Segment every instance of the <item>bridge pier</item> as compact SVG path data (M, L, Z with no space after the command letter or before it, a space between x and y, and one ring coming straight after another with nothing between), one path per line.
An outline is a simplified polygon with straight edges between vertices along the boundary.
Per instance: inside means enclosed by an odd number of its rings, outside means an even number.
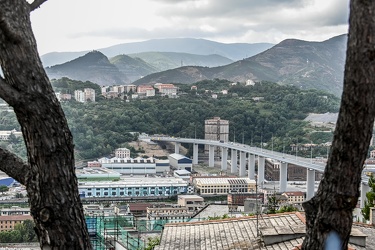
M198 144L193 144L193 159L192 163L196 165L198 164Z
M258 156L258 182L260 185L260 187L263 187L264 180L265 164L265 158L260 156Z
M281 162L280 167L280 178L279 176L280 181L278 182L280 182L280 186L279 191L281 192L285 192L287 188L287 163L285 162Z
M255 155L249 153L249 157L248 162L249 162L248 167L248 178L252 179L250 180L255 180Z
M175 153L178 154L179 154L179 149L180 143L176 142L175 143Z
M214 151L215 147L213 145L209 145L209 167L214 167Z
M240 151L240 164L239 177L245 177L246 175L246 152L242 151Z
M306 196L306 200L310 200L314 195L315 191L315 170L311 169L307 169L307 181L306 185L307 187Z
M227 162L228 152L228 148L224 147L221 147L221 170L224 172L228 171L227 170Z
M365 200L367 199L366 197L366 193L370 191L370 188L367 183L365 183L361 182L361 195L360 208L363 208L365 204Z
M235 149L231 149L231 174L236 174L237 172L237 151Z

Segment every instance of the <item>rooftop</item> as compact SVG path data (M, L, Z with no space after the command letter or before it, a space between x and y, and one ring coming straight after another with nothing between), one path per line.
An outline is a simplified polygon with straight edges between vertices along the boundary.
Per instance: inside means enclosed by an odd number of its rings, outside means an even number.
M160 245L154 250L195 249L282 249L289 250L302 244L305 233L304 214L299 212L288 213L269 215L264 215L259 216L258 224L255 216L234 218L219 220L166 224L162 233ZM355 224L352 229L351 238L349 246L357 250L368 249L375 249L375 244L372 235L375 235L375 228L359 224ZM257 224L258 228L260 237L257 237Z

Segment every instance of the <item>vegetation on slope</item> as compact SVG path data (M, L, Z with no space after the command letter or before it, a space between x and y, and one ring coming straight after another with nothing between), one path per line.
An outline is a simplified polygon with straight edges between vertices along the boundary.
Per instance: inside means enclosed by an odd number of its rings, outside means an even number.
M307 90L303 91L291 86L282 86L274 83L266 82L257 83L253 86L233 85L229 81L216 79L198 82L194 84L199 91L190 90L191 85L180 85L180 97L176 99L158 96L145 99L138 99L127 102L123 100L98 98L98 101L93 103L63 102L62 106L68 120L69 126L73 134L77 153L77 159L89 159L98 158L111 153L115 148L123 146L136 138L129 132L144 132L150 134L166 134L177 137L204 138L204 120L217 116L230 121L230 140L259 146L263 142L262 146L271 148L271 141L274 150L285 151L290 150L289 145L296 142L301 143L317 143L324 142L306 130L307 123L302 120L311 112L318 113L333 112L337 111L339 100L332 95L316 90ZM13 113L2 112L0 116L0 130L20 129ZM73 91L75 85L86 86L84 83L65 79L66 83L62 82L54 83L55 87L60 89L65 86ZM10 148L19 153L24 153L15 142ZM211 97L214 92L218 95L217 99ZM227 95L218 92L227 89Z

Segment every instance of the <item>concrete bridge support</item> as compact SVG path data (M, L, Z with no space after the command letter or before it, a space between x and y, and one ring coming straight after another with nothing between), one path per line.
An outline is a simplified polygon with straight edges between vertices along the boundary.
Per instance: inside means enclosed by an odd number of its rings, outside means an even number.
M259 184L261 188L263 187L265 171L265 158L260 156L258 156L258 186Z
M224 172L228 171L227 170L227 162L228 152L228 148L224 147L221 147L221 170Z
M178 154L179 154L179 149L180 143L176 142L175 143L175 153Z
M209 167L214 167L214 151L215 147L213 145L209 145Z
M285 192L287 188L287 163L285 162L281 162L280 167L280 186L279 191L281 192Z
M246 175L246 152L240 151L240 166L239 177L245 177Z
M192 163L196 165L198 164L198 144L193 144L193 159Z
M252 179L250 180L255 180L255 155L253 154L249 154L248 163L249 161L248 166L248 178Z
M231 174L237 174L237 151L235 149L231 149Z
M365 200L367 199L366 197L366 193L370 191L370 188L367 183L362 183L361 181L361 195L360 208L363 208L365 204Z
M307 200L311 199L314 195L315 191L315 170L311 169L307 169L307 181L306 185L307 187L306 196L306 200Z

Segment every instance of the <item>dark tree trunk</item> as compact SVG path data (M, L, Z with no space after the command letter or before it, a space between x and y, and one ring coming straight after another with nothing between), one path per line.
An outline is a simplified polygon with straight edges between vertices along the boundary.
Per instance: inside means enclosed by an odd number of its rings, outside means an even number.
M63 112L50 84L39 57L30 22L30 11L39 6L44 0L36 1L32 4L28 4L25 0L0 0L0 63L5 77L0 77L0 97L13 107L22 130L28 153L28 164L22 163L18 160L10 156L9 152L0 149L0 165L3 165L2 170L26 185L31 211L36 227L36 231L42 248L57 249L91 249L90 243L79 195L77 181L74 168L74 147L72 137ZM14 162L11 166L1 164L6 162Z
M358 201L361 178L361 174L372 134L375 110L375 1L368 1L352 0L350 7L349 33L345 71L344 86L340 110L330 154L324 174L316 195L309 201L303 204L306 212L306 237L302 248L308 250L323 249L326 238L329 233L335 231L340 237L342 241L342 249L347 249L348 242L352 224L352 213Z

